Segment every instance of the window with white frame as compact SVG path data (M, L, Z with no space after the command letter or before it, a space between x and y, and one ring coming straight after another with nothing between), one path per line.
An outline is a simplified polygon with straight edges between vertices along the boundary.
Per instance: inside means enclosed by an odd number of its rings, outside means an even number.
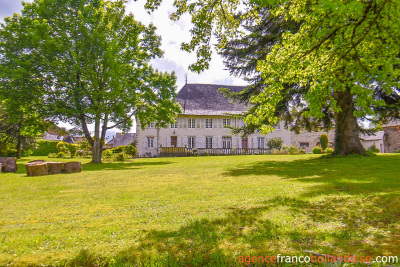
M193 118L189 118L188 121L188 128L195 128L195 119Z
M224 127L232 125L231 124L231 119L223 119L223 125Z
M150 125L149 123L148 128L155 128L155 122L150 122Z
M222 140L223 148L226 149L230 149L231 147L231 142L232 144L231 139L232 141L231 137L223 137Z
M265 138L263 137L258 137L257 139L258 149L264 149L265 147Z
M212 119L205 119L205 128L212 128L213 126L213 124Z
M176 121L175 123L171 123L170 126L170 128L174 128L172 129L178 128L178 124Z
M275 126L275 128L276 130L280 130L281 128L280 122L278 122Z
M213 144L213 142L212 137L206 137L206 148L212 148Z
M188 148L195 148L195 137L188 137Z
M147 140L147 148L154 148L154 137L148 137Z

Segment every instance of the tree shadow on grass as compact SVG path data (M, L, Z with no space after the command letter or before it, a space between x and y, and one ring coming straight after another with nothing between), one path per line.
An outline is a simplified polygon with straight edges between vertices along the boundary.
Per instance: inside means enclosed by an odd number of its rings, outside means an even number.
M400 190L400 155L383 155L374 157L340 157L336 158L330 157L325 157L309 159L301 159L290 161L278 161L268 160L246 165L240 165L225 172L224 175L229 177L252 176L260 176L260 179L268 179L269 176L277 176L281 179L304 183L315 184L309 187L312 190L307 190L303 196L331 195L332 194L348 194L352 195L361 194L375 194L381 192L391 192Z
M387 214L382 217L382 213L371 211L370 207L386 204L388 199L395 199L399 202L399 197L394 194L386 194L377 196L369 201L368 205L361 205L357 202L345 203L348 213L342 211L342 203L347 199L344 197L322 203L313 203L307 200L279 196L274 198L268 199L260 206L249 208L229 208L224 218L208 219L200 219L183 226L176 230L158 230L142 231L136 244L125 250L118 252L111 261L111 266L122 266L127 265L138 266L244 266L239 261L239 256L271 256L279 254L284 255L309 255L302 250L310 250L326 254L341 256L349 254L356 254L365 256L392 255L398 255L400 251L398 236L400 232L398 209L388 207ZM291 216L299 216L304 222L292 221L292 225L285 225L268 215L281 208L285 208ZM73 266L79 266L91 259L100 258L82 252L68 265ZM277 266L293 266L290 264L273 264ZM266 266L265 262L251 266ZM390 234L385 233L389 228L393 232Z

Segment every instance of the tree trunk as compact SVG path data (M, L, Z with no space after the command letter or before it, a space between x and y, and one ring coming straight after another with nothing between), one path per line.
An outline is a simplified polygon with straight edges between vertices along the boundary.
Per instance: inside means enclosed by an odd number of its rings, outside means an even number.
M100 138L100 119L97 119L96 117L95 124L95 130L93 147L92 156L92 163L101 163L101 157Z
M354 110L354 106L353 97L349 88L344 91L334 93L334 98L337 102L337 106L342 110L339 112L335 113L335 146L334 155L347 155L354 154L367 155L365 150L361 142L359 137L359 133L357 130L357 122L355 117L353 113L355 109Z
M18 125L18 135L17 140L16 153L16 157L17 159L21 159L22 142L21 127L22 129L22 122L20 122ZM21 118L21 121L22 121L23 118Z
M46 162L32 162L34 163L29 163L25 164L27 175L28 176L35 176L48 175L48 167Z

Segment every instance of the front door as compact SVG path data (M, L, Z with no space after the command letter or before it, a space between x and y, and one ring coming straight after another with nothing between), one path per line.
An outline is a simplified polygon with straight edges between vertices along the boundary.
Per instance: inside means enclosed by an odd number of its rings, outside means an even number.
M247 149L248 147L248 138L246 137L247 138L242 138L242 147L243 149Z
M171 136L171 147L177 147L177 136Z

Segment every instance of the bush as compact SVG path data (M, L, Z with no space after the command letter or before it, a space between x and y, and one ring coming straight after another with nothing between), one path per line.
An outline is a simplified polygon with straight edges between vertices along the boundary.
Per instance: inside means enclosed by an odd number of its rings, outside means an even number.
M118 153L112 155L112 160L115 161L121 162L125 161L132 158L131 157L131 156L125 153L125 152L122 152Z
M368 148L368 151L370 151L374 153L379 153L380 151L376 146L374 143L372 146Z
M68 151L67 153L63 152L59 152L58 154L57 152L57 158L70 158L71 156L71 155Z
M132 157L136 157L137 153L137 148L131 145L127 145L129 146L119 146L112 149L112 153L116 154L119 153L124 152Z
M57 158L58 154L56 153L49 153L48 156L50 158Z
M325 134L321 134L320 137L320 145L323 151L324 150L328 147L328 136Z
M274 137L276 138L272 138L268 139L267 143L267 147L272 150L273 149L281 149L283 141L280 137Z
M322 150L322 148L320 147L314 147L312 150L313 154L321 154Z
M79 146L75 144L71 144L66 142L59 141L61 142L58 142L56 147L59 153L60 152L64 152L65 154L69 154L73 157L74 157Z
M300 150L299 148L292 145L287 149L287 150L290 155L296 155L300 154Z
M114 154L112 150L111 149L107 149L103 151L102 154L103 159L112 159L113 154Z
M333 153L334 151L334 149L332 148L328 148L324 151L327 153Z
M37 145L32 154L32 156L46 156L51 153L56 153L58 152L57 147L58 141L52 141L42 140L38 140L37 143Z

